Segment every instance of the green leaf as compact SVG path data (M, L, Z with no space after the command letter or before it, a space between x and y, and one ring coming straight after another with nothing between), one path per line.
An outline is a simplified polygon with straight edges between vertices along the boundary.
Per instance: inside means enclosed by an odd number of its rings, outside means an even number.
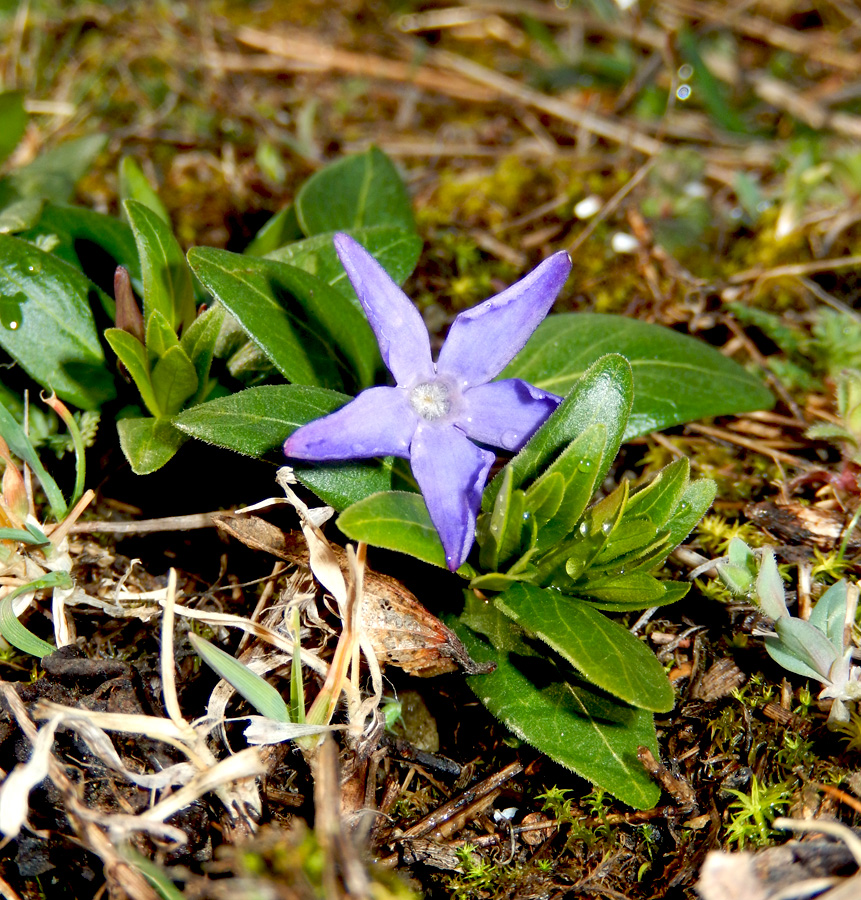
M132 200L139 202L148 208L167 224L170 225L170 218L166 208L157 193L153 188L137 161L133 157L125 156L120 160L119 173L119 192L121 201Z
M152 384L149 362L145 348L136 337L120 329L110 328L104 331L105 338L119 360L125 367L134 382L143 401L150 412L154 415L158 415L159 409Z
M0 528L0 540L9 540L36 546L44 545L50 542L48 538L43 534L35 534L28 530L12 528ZM36 526L29 526L34 528Z
M668 712L674 706L675 694L661 664L647 646L619 624L609 619L589 604L563 596L560 592L518 583L494 598L494 604L528 632L537 636L578 669L588 681L634 706L656 712Z
M414 270L421 253L422 240L414 231L392 226L371 226L373 227L351 229L348 233L370 253L383 267L397 284L402 284ZM268 254L267 258L290 264L303 270L325 282L358 304L358 299L335 250L333 242L334 232L314 236L282 247Z
M187 436L173 426L169 420L156 418L126 418L118 421L117 426L121 448L135 474L144 475L157 471L173 457Z
M173 423L184 432L208 443L227 448L246 455L258 457L282 446L287 437L301 425L335 411L351 399L347 395L321 388L302 385L267 385L249 388L228 396L208 401L188 409L174 417Z
M244 256L210 248L194 248L189 254L190 264L200 279L237 319L252 340L272 361L284 377L295 383L336 388L343 387L343 378L350 370L343 358L352 367L358 387L369 386L382 363L375 339L365 316L347 298L306 272L283 263Z
M213 357L225 312L222 304L216 304L200 314L182 336L181 345L194 366L198 381L198 389L190 403L197 403L204 399L209 387L208 380Z
M250 704L262 715L279 722L287 723L291 722L288 706L275 687L234 657L208 641L192 632L188 632L187 636L192 646L204 662L226 681Z
M76 269L51 255L16 237L0 234L0 345L40 384L55 391L64 400L82 409L96 409L115 396L113 381L105 365L103 350L98 338L90 304L100 293L97 287Z
M705 343L667 328L619 316L587 313L551 315L543 321L522 350L499 377L519 377L540 388L559 394L569 391L592 363L609 350L622 354L631 364L634 381L634 402L624 435L625 440L678 424L706 417L770 408L775 400L761 381Z
M590 598L615 604L624 604L629 608L647 608L659 604L665 593L664 583L648 573L639 572L588 582L581 591ZM630 606L635 603L643 605Z
M756 594L760 607L765 615L775 620L789 617L785 599L785 591L782 579L778 569L773 550L767 547L762 550L761 562L755 585Z
M40 154L30 163L15 170L5 178L0 186L0 197L5 193L18 198L40 197L59 203L67 202L72 198L77 183L89 170L107 143L107 135L95 134L65 141L53 148Z
M493 674L468 677L467 683L484 705L520 738L531 744L557 762L610 792L623 802L640 809L652 808L660 799L660 790L647 775L637 757L639 747L644 746L658 753L652 713L623 703L567 673L561 665L541 654L523 638L507 617L490 605L468 596L466 609L460 619L448 620L447 624L455 630L472 658L479 662L495 662L497 667ZM487 643L478 633L487 635L492 643Z
M0 165L4 162L13 152L23 136L26 129L28 116L24 106L24 92L19 90L0 92Z
M770 638L766 638L766 648L772 658L789 671L824 682L828 681L832 665L838 657L837 650L823 633L807 621L786 615L774 621L779 641Z
M6 233L10 234L19 233L34 227L41 216L45 201L40 198L28 198L11 203L0 211L0 233Z
M667 524L670 531L669 547L673 549L685 539L709 509L716 495L717 485L712 479L702 478L688 484L683 491L677 506Z
M140 259L143 288L143 320L148 323L152 309L161 312L176 332L191 324L195 316L195 303L192 279L184 254L169 225L148 207L136 200L126 200L123 206L133 232Z
M842 580L829 587L822 595L811 612L808 621L825 635L842 657L846 625L847 601L848 591L846 581Z
M519 549L524 521L525 495L520 491L513 491L511 485L512 476L509 469L502 473L503 480L502 486L497 494L492 511L480 515L477 524L477 540L481 547L480 556L481 568L493 571L499 568L500 563L508 560Z
M514 487L519 487L551 463L560 451L594 424L601 423L607 428L607 437L600 463L595 469L594 478L598 481L602 480L618 451L632 399L633 386L630 366L626 360L617 354L608 354L595 362L576 384L554 412L521 450L508 464L512 469ZM490 508L501 483L498 475L487 487L482 498L482 508L486 510Z
M664 468L645 486L630 494L625 515L647 516L656 528L661 528L667 524L673 512L680 502L684 491L689 482L690 463L686 457L682 457Z
M19 236L32 242L47 238L56 243L50 251L53 255L59 257L77 268L82 268L85 262L92 264L92 246L94 245L107 253L112 258L105 263L104 279L111 283L115 265L122 265L127 269L133 279L140 280L140 263L133 233L127 224L111 216L80 207L49 202L44 204L41 215L33 227ZM113 300L102 295L102 304L113 318ZM87 273L95 279L96 275L88 269Z
M202 403L174 416L173 423L184 432L207 442L250 456L260 456L280 448L286 438L299 426L333 411L350 400L348 396L324 389L300 385L270 385L250 388L232 395ZM322 464L306 469L296 468L296 476L330 506L340 510L372 494L392 489L392 457L381 460Z
M278 212L269 219L258 232L243 252L246 255L262 257L289 243L300 240L303 236L296 214L295 206L291 204Z
M443 568L446 564L444 550L421 495L399 491L389 491L372 495L352 505L342 512L337 521L338 527L351 539L365 541L371 545L406 553L421 560ZM475 574L471 566L465 563L457 571L466 578Z
M165 315L159 309L151 309L147 322L145 339L147 355L151 364L157 360L166 353L168 349L179 345L179 339L175 331Z
M395 167L388 157L376 147L371 147L366 153L346 158L330 165L316 173L304 183L296 198L297 217L305 234L310 236L327 232L341 231L376 225L395 225L414 232L415 228L409 195Z
M566 484L564 476L559 471L551 473L546 473L533 483L525 493L525 503L527 512L533 516L538 525L539 529L553 518L560 506L564 497ZM502 472L503 477L508 470L507 467Z
M185 403L198 389L198 381L194 366L181 346L177 345L168 349L155 364L152 370L152 386L160 416L168 418L179 412Z
M1 402L0 404L0 435L5 441L12 454L25 462L35 474L44 490L54 517L59 521L66 515L67 505L61 492L54 479L47 473L29 439L20 424Z
M554 515L543 527L539 526L537 546L540 551L548 549L571 532L581 517L595 491L597 480L603 469L602 462L606 456L607 428L602 422L596 422L571 442L561 455L534 484L533 488L538 487L544 479L562 475L564 483L563 499ZM621 424L616 430L617 435L621 430Z
M659 596L646 594L642 595L635 592L633 599L625 599L614 602L610 600L599 600L590 596L584 598L596 609L605 611L622 613L647 609L652 607L669 605L685 597L692 586L690 583L678 582L660 582L664 592Z
M52 588L69 589L73 582L67 572L60 570L51 572L14 589L0 601L0 634L11 644L21 651L40 658L54 652L57 648L39 638L27 629L19 620L14 611L13 602L17 597L26 592Z

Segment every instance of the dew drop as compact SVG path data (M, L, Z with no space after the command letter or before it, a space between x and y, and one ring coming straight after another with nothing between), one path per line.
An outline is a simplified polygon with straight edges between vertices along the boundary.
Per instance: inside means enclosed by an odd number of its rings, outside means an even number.
M0 324L4 328L11 331L17 330L20 326L22 319L22 304L26 302L27 298L22 292L19 292L11 296L0 296Z
M504 448L510 450L514 450L518 445L520 441L519 435L513 431L509 430L502 433L500 440L501 443Z
M686 84L681 84L677 89L676 93L676 97L681 101L685 101L689 99L692 93L692 90L690 86Z
M608 535L612 529L612 524L609 522L604 522L601 526L601 530L604 535Z
M589 459L584 459L579 462L578 469L581 471L586 472L590 471L593 467L593 461Z
M622 568L620 568L618 574L620 575L618 576L623 576L625 574L625 570L624 567Z
M578 530L581 535L585 537L588 533L588 524L584 521L580 523Z
M693 68L690 64L686 63L679 67L678 72L678 76L681 80L685 81L691 78L693 74Z
M36 269L34 265L28 265L27 270L28 272L32 273L36 271Z

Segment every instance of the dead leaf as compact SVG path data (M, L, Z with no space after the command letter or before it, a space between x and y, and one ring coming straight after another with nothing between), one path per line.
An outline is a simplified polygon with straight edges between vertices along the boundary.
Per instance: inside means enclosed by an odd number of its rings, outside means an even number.
M364 581L364 602L362 606L362 627L367 633L379 663L395 665L414 675L428 677L461 669L467 674L485 674L493 670L493 664L482 665L471 659L464 646L454 633L420 603L411 592L395 579L366 569ZM253 549L261 550L299 566L309 566L309 555L307 546L300 532L285 532L259 517L248 515L225 515L212 517L217 527ZM336 546L331 546L343 572L347 571L347 558L344 550Z

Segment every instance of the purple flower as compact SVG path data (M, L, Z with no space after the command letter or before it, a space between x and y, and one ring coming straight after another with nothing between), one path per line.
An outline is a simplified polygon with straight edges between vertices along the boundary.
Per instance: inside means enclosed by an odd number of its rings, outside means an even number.
M561 398L516 379L491 382L519 351L551 307L570 270L571 260L563 250L548 258L522 280L487 301L457 316L434 365L427 330L418 310L371 255L348 235L336 234L335 248L375 333L384 362L395 379L396 387L371 387L336 412L298 428L285 442L284 454L295 459L325 461L392 455L408 459L444 549L447 565L453 572L462 564L472 545L481 495L495 455L472 442L518 451L552 412Z

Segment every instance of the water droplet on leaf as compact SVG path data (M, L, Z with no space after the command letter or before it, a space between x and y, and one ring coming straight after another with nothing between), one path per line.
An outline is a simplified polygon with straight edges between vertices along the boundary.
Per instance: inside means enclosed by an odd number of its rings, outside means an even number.
M504 432L501 436L500 440L503 447L509 450L513 450L519 445L519 437L517 433L509 430Z
M608 535L612 529L612 524L609 522L604 522L601 526L601 530L604 535Z

